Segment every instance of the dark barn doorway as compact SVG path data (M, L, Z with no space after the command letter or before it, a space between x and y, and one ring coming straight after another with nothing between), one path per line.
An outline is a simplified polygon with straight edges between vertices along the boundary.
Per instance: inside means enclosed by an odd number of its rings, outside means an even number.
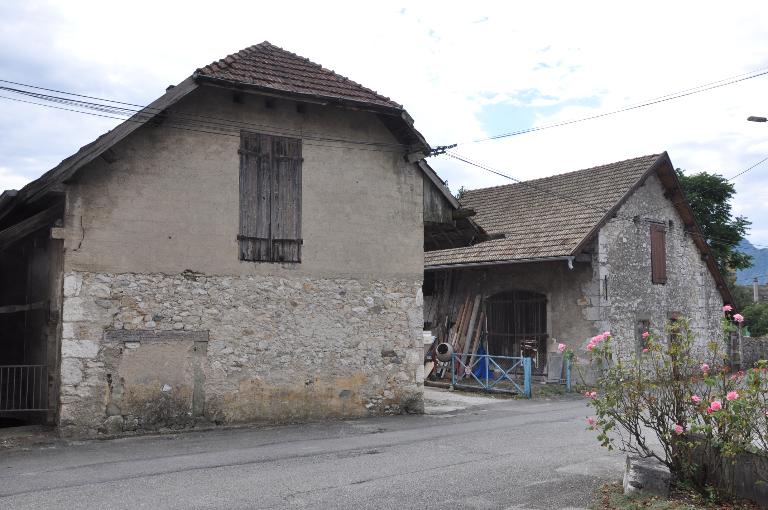
M491 355L519 357L527 344L534 347L535 351L528 354L534 359L534 372L541 374L545 369L547 353L547 300L545 295L527 291L512 290L496 294L486 299L488 349Z
M63 242L52 238L51 228L59 223L64 207L57 205L0 228L0 427L40 424L53 424L55 418L59 357L59 337L61 305Z

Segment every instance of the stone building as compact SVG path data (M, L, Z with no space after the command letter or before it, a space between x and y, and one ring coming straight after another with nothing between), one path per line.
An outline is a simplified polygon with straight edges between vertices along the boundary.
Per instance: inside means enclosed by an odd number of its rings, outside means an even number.
M401 105L303 58L264 42L200 69L152 103L21 190L4 192L0 200L0 382L11 392L0 398L0 419L22 423L45 422L58 425L63 434L79 436L184 427L198 423L285 422L417 411L422 408L422 286L424 229L457 229L451 213L458 204L422 159L431 150Z
M442 337L456 318L458 307L475 296L481 296L486 319L484 326L489 355L520 356L523 342L533 344L536 370L543 374L559 343L564 343L582 355L589 338L608 329L613 333L620 355L626 356L643 348L642 332L649 328L662 334L665 323L672 317L684 316L690 318L694 333L703 340L718 334L723 303L731 299L724 281L699 230L683 194L668 155L663 153L520 183L468 191L461 199L461 205L476 212L473 220L493 238L470 246L431 251L425 254L425 325Z

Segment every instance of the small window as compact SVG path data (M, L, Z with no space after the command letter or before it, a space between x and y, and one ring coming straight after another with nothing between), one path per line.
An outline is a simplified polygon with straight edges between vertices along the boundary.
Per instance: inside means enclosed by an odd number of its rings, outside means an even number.
M666 232L664 224L650 224L651 254L651 260L652 284L664 284L667 282L666 265Z
M647 319L639 319L636 323L636 329L635 333L637 349L638 352L642 352L643 349L647 348L649 343L647 338L642 335L647 332L651 333L650 332L650 321Z
M241 132L239 199L239 259L245 261L278 262L301 262L301 209L302 149L301 140L264 134Z

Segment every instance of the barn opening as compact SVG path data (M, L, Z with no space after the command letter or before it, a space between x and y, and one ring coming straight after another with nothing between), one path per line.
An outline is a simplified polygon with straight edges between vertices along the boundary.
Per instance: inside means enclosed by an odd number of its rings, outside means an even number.
M487 339L489 353L493 355L514 357L525 356L533 358L534 373L541 374L545 371L547 359L547 300L545 295L534 292L518 290L509 290L491 296L486 299L487 327Z
M0 208L0 311L0 427L6 427L37 424L53 424L55 419L58 372L61 305L63 240L52 238L52 228L60 226L64 208L62 199L41 206L8 212Z

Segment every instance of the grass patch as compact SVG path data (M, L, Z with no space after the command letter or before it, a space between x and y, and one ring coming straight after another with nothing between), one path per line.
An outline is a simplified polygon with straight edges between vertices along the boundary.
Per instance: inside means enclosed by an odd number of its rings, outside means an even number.
M721 510L760 510L756 503L746 502L714 503L708 501L698 493L684 489L673 489L669 498L661 498L654 496L633 494L624 496L622 484L617 482L604 485L596 493L595 503L590 507L594 510Z

